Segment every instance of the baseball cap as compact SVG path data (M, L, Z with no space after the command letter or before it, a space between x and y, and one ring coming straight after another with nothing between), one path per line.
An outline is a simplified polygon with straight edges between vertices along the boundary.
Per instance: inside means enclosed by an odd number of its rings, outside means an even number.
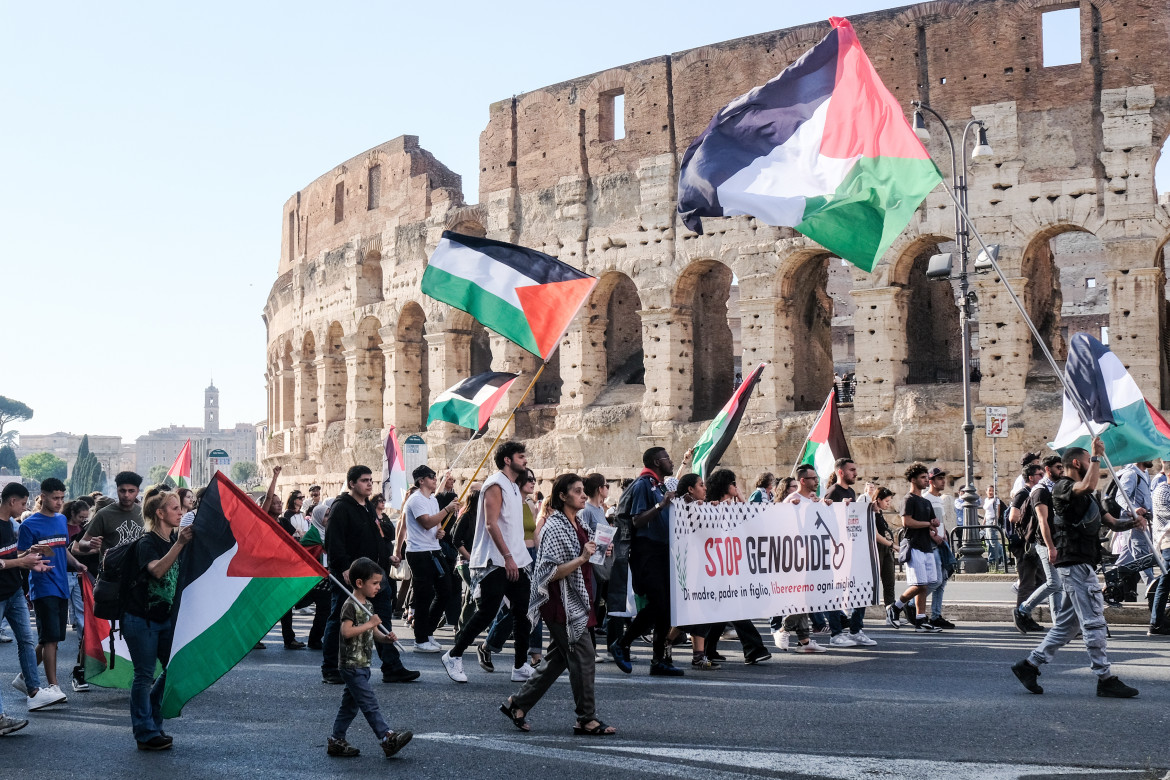
M930 470L927 475L929 479L946 476L947 472L940 468L936 467Z
M1028 452L1021 458L1021 466L1026 466L1032 462L1040 459L1042 454L1041 452Z
M417 467L413 470L412 475L415 484L417 484L421 479L436 476L436 472L428 466L424 464Z

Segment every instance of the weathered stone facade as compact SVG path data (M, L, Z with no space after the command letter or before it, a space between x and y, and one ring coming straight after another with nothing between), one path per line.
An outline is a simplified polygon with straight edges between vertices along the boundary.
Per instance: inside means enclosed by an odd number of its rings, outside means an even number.
M423 431L429 398L468 374L492 368L533 374L535 358L483 329L468 316L420 295L418 281L443 229L499 238L548 252L601 278L596 291L567 334L542 383L516 419L516 434L530 440L530 460L545 478L560 470L598 469L612 476L635 474L643 448L659 443L680 455L732 391L737 353L743 366L770 363L726 462L748 479L764 468L786 473L834 376L834 353L857 371L856 399L842 418L865 477L894 481L908 460L940 461L957 474L962 458L958 317L949 287L924 280L925 260L954 235L954 213L946 193L935 191L872 275L830 266L828 252L792 231L745 218L705 219L703 235L689 232L676 217L675 192L680 157L720 105L773 77L827 32L827 22L772 32L633 63L494 103L480 141L480 204L465 206L459 177L405 135L339 165L290 199L284 207L279 275L266 305L269 429L265 465L284 464L283 482L339 486L353 462L378 467L383 426L394 424L402 436ZM1000 263L1059 358L1064 351L1065 256L1051 239L1074 230L1094 235L1095 298L1075 304L1107 317L1111 344L1156 406L1168 407L1164 244L1170 231L1170 216L1155 194L1153 171L1170 123L1170 8L1153 0L972 0L931 2L851 18L861 41L891 92L901 101L923 100L949 119L958 135L971 117L985 120L994 154L970 163L970 208L985 239L1002 245ZM1000 474L1011 472L1019 453L1052 437L1059 417L1059 385L1034 355L1029 332L997 280L976 276L979 328L973 351L981 375L974 392L978 425L984 404L1010 407L1012 436L1000 442ZM1042 65L1042 13L1079 7L1081 63L1056 67ZM467 433L442 423L425 432L435 466L454 457ZM739 349L727 320L732 278L738 280ZM949 177L949 151L936 124L929 150ZM977 475L990 478L990 444L979 434ZM469 472L488 445L477 442L462 465ZM854 310L833 302L847 294Z

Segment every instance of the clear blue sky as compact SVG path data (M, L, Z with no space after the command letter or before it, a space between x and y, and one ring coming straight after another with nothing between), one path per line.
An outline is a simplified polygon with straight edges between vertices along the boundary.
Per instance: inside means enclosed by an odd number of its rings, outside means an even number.
M57 3L0 1L0 102L6 115L0 130L0 258L9 360L0 378L0 393L32 405L36 417L15 427L29 434L65 430L135 437L157 426L200 423L203 388L214 374L225 424L259 421L266 412L263 382L265 336L260 314L277 265L284 200L336 164L393 137L408 133L463 177L467 200L477 200L478 139L492 101L625 63L759 32L898 5L874 0L830 0L820 3L742 1L726 14L708 1L555 3L539 2L356 3L350 2Z

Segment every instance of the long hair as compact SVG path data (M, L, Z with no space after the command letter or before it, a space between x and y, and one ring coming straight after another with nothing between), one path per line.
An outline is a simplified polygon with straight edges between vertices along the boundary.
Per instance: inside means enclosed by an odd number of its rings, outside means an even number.
M153 531L157 521L157 512L164 507L169 500L179 501L178 496L174 493L166 491L151 492L153 493L143 502L143 526L146 531Z

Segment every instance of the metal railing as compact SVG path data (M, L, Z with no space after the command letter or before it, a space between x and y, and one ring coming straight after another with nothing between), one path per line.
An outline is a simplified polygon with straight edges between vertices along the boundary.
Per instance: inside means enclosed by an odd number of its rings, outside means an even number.
M963 558L957 553L966 543L972 542L974 546L981 546L988 557L990 566L997 568L1002 565L1004 574L1010 573L1012 557L1008 549L1006 537L1002 528L997 525L975 525L973 526L957 526L949 532L949 540L952 550L961 563Z

